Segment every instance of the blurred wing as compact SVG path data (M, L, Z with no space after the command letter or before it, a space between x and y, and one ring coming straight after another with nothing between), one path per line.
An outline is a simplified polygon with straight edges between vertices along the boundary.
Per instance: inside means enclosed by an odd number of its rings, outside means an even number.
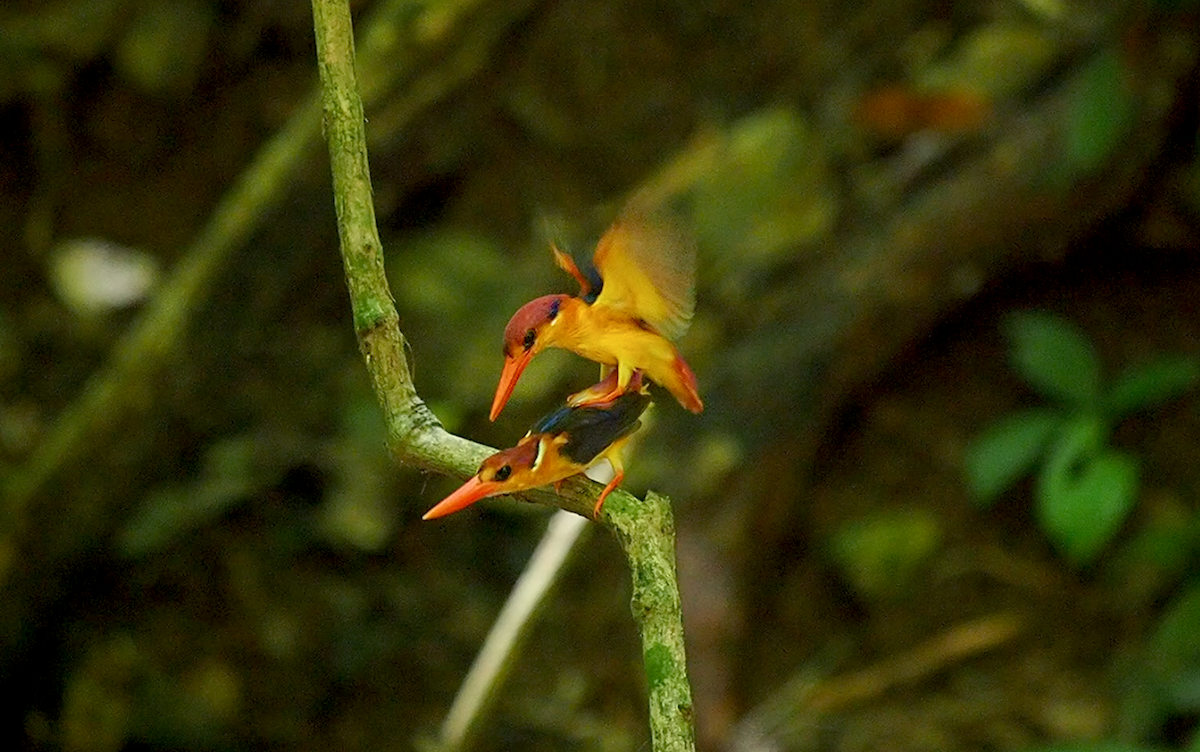
M619 218L600 239L594 257L594 264L602 280L602 287L593 305L618 311L645 322L669 339L679 338L686 330L694 312L696 253L694 241L682 227L666 218L627 215Z
M602 281L590 258L581 258L575 250L581 246L579 232L559 216L543 214L540 225L540 233L551 248L557 266L567 272L580 283L579 297L589 304L593 303L600 290Z
M556 246L552 246L552 251L557 265L577 280L580 285L579 297L589 304L594 303L602 286L602 280L598 272L590 263L578 264L572 256L562 251Z

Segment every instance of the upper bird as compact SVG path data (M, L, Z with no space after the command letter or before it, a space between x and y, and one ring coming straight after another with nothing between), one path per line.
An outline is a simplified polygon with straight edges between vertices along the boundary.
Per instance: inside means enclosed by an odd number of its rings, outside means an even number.
M629 211L618 219L599 240L590 267L581 272L569 256L554 248L555 262L578 281L582 289L577 297L561 294L539 297L521 307L508 322L504 334L504 364L490 414L492 421L500 414L524 369L536 353L549 346L566 349L617 370L616 382L609 391L590 389L573 396L569 401L574 406L607 403L626 391L635 371L642 371L649 379L667 389L683 407L697 414L703 409L694 374L671 342L685 332L693 315L696 259L695 246L687 235L665 219Z
M460 510L483 498L525 490L553 483L557 486L563 479L582 472L602 459L608 459L616 474L601 493L592 514L598 518L605 499L624 477L621 452L626 442L641 425L640 417L650 404L650 397L642 390L639 377L628 391L607 404L579 407L563 406L541 419L515 447L498 452L483 461L476 475L425 514L423 520L435 519Z

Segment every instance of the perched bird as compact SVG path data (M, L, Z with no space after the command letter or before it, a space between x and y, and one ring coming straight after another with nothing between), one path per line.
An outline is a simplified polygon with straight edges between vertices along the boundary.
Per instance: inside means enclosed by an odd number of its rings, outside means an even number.
M610 402L628 389L634 373L640 371L670 392L683 407L697 414L703 409L694 374L671 342L688 328L694 309L695 248L685 234L664 220L651 219L631 212L618 219L602 236L593 255L592 266L581 271L570 257L554 248L556 263L581 283L578 297L561 294L539 297L520 308L509 321L504 332L504 362L490 414L493 421L502 411L524 369L538 352L547 347L560 347L616 370L616 380L606 392L595 387L573 396L567 403L575 407Z
M435 519L460 510L484 498L525 490L554 483L557 489L564 479L582 472L602 459L608 459L616 474L602 492L592 513L597 519L605 499L625 476L620 450L641 424L640 418L651 402L639 380L635 379L631 389L605 404L575 407L563 406L540 420L515 447L498 452L483 461L476 475L426 513L422 519Z

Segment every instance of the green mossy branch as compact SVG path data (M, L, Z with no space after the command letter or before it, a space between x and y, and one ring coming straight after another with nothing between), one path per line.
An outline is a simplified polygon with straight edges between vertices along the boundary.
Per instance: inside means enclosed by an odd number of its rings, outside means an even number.
M312 0L328 142L342 252L358 339L376 393L386 416L389 448L400 461L462 477L473 473L489 450L446 432L415 393L405 356L404 341L384 271L382 249L375 225L363 113L356 80L352 27L347 0ZM642 637L647 677L652 738L656 752L675 752L694 749L691 696L687 678L679 593L675 573L674 528L669 499L650 493L643 503L621 492L606 503L604 518L615 533L629 561L633 584L633 613ZM586 515L597 494L598 485L579 481L566 485L563 497L547 492L529 495L531 499Z
M635 509L627 510L624 505L608 513L608 521L628 559L633 584L631 606L641 639L649 698L649 719L655 750L689 750L694 748L693 708L687 674L680 598L675 567L675 536L670 499L650 492Z

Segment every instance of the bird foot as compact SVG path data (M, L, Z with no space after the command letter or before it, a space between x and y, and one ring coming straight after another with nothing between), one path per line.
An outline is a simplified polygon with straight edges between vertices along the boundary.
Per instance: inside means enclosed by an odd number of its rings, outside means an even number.
M605 487L602 491L595 505L593 512L593 519L599 522L601 511L605 501L611 492L616 489L624 478L624 471L618 471L613 478Z
M623 394L619 389L598 394L595 389L588 389L570 396L567 401L568 406L572 408L597 407L607 407Z
M600 382L586 389L569 396L567 400L567 405L572 408L589 407L606 407L627 392L642 392L645 388L642 371L635 371L626 387L622 389L619 385L617 376L618 372L614 370Z

